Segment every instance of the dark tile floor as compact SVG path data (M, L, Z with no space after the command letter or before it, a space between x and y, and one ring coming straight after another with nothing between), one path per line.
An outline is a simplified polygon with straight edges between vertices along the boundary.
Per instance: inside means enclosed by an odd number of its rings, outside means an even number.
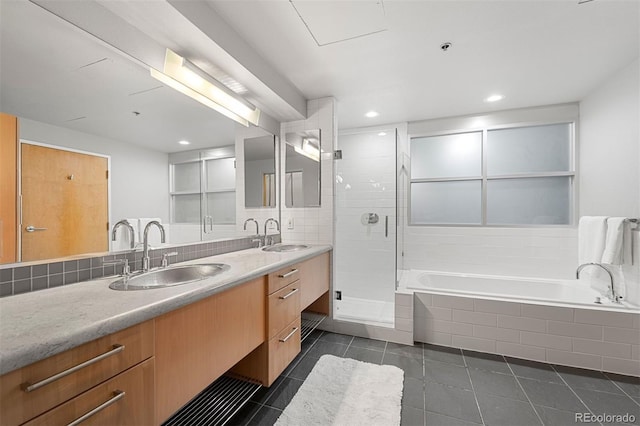
M401 425L472 425L476 424L513 426L524 425L573 425L581 422L576 420L576 413L592 416L629 414L636 418L629 423L604 421L584 422L597 425L626 424L640 425L640 379L636 378L539 363L495 355L423 344L409 346L325 332L316 331L302 343L302 351L280 378L269 388L262 388L243 409L230 421L231 425L272 425L297 391L319 358L325 354L347 357L371 363L396 365L405 371L401 418Z

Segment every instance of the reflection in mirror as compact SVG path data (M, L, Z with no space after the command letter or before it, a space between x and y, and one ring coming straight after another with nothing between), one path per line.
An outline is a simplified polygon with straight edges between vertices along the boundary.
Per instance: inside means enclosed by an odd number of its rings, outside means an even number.
M168 243L184 243L243 235L236 229L234 213L226 207L235 208L234 185L213 173L219 168L210 165L211 185L201 193L184 195L195 197L196 209L172 210L172 192L189 192L192 188L169 188L169 154L190 150L202 151L233 145L235 138L235 123L227 118L171 88L164 86L149 75L149 69L131 58L31 2L3 2L0 17L0 107L15 123L14 146L23 140L63 149L91 153L110 158L109 183L109 231L103 222L94 232L111 251L130 250L131 243L128 228L120 226L116 231L116 242L112 241L111 230L118 221L125 218L136 230L133 244L140 244L140 231L149 220L157 220L166 228ZM0 263L13 263L21 260L20 235L28 223L16 223L15 214L13 219L0 220L0 234L12 239L15 246L13 259L0 256ZM11 167L19 184L22 177L16 161L17 155L7 156L3 150L1 170L7 170L4 160L14 158ZM2 199L2 213L9 210L18 211L17 199L20 194L8 195L11 205ZM201 222L203 213L210 217L206 233ZM152 245L157 246L158 233L153 230L150 235ZM232 154L222 168L229 172ZM50 231L34 231L29 236L36 237ZM226 229L227 233L220 237L215 233ZM66 232L67 238L79 232ZM186 141L190 145L179 145L178 141ZM34 222L33 227L48 228ZM215 232L209 233L212 221ZM46 174L46 168L35 171ZM64 178L67 183L79 181ZM2 240L2 248L10 247ZM79 174L67 172L67 176Z
M320 207L320 160L321 146L320 129L301 132L286 133L285 139L286 143L285 168L285 207Z
M275 137L271 135L252 138L248 138L244 140L245 207L252 208L268 207L272 208L276 206L276 196L277 192L275 160Z

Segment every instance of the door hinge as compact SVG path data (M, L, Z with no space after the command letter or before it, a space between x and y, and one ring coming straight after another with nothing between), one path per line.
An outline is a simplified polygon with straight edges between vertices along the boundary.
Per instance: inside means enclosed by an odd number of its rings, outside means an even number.
M340 291L335 291L335 299L338 300L342 300L342 292Z
M109 231L110 227L110 225L108 221L106 224L107 231Z
M341 160L342 158L342 150L338 150L334 151L334 160Z
M106 179L109 179L109 172L107 169L106 174Z

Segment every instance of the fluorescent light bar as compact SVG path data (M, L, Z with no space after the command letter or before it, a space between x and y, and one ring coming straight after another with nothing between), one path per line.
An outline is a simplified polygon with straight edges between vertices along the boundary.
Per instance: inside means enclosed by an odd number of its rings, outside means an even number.
M185 59L167 48L166 53L163 73L150 67L151 76L186 95L247 127L251 124L258 125L260 116L260 110L236 94L232 92L221 84Z

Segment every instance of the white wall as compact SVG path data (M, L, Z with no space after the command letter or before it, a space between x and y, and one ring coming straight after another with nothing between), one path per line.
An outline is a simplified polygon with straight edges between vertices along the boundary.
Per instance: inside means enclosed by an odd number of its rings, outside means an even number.
M282 124L281 129L282 138L287 132L302 132L307 130L320 129L321 133L321 203L321 207L292 208L282 207L282 233L283 241L287 243L308 243L333 244L333 194L334 190L333 173L333 153L337 136L337 127L335 121L335 98L322 98L308 101L307 112L307 119ZM285 158L285 147L283 142L280 147L280 158ZM284 200L284 189L281 184L280 193L280 200ZM293 229L287 228L290 218L293 222ZM284 182L284 173L280 172L280 182Z
M408 226L406 210L407 198L400 200L402 227L401 233L404 241L399 269L418 269L499 275L515 275L557 278L572 278L577 264L577 231L574 227L505 228L493 227L464 227ZM522 109L409 123L408 132L410 137L438 133L477 129L487 126L496 126L510 124L533 124L564 120L571 121L578 119L578 104L566 104L553 106ZM408 173L399 173L400 193L408 197ZM399 152L400 172L403 164L409 167L408 144L403 144L404 152Z
M27 119L20 119L19 138L24 140L54 145L111 156L111 223L123 218L158 217L166 224L169 220L169 203L168 184L169 180L168 161L168 154L162 152L150 150L130 144Z

